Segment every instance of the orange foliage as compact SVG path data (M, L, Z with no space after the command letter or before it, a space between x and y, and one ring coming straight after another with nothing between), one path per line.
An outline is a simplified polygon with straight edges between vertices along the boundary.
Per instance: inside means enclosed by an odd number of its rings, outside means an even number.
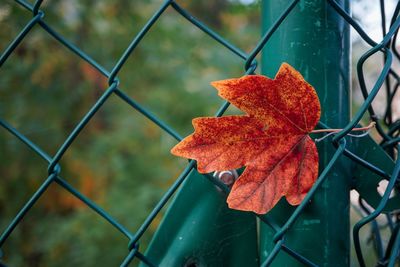
M73 159L68 157L68 160L66 161L68 169L71 173L69 182L73 184L75 188L79 191L84 195L97 202L103 197L104 193L104 187L102 184L104 181L103 177L95 173L85 162ZM65 212L77 209L87 207L84 203L65 190L54 184L55 187L48 191L46 195L51 201L44 201L43 204L48 210L56 210Z
M313 130L320 118L320 104L316 93L312 86L305 81L299 72L284 62L274 80L261 75L253 75L240 78L213 82L212 84L218 91L220 96L248 114L237 116L227 116L219 118L205 117L193 119L194 133L187 137L170 151L175 155L197 160L198 172L204 173L234 169L246 166L245 170L233 186L227 200L229 207L235 209L255 212L261 214L268 212L279 200L284 195L291 205L299 205L315 181L318 175L318 154L315 144L308 134Z

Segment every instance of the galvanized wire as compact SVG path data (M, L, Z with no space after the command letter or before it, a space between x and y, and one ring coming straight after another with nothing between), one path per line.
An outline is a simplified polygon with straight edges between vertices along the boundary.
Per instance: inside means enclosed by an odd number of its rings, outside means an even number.
M292 227L318 189L328 176L327 175L340 157L344 156L389 181L381 201L375 210L365 206L360 198L360 213L366 215L355 224L353 231L354 244L359 264L365 267L359 232L365 225L370 224L379 259L378 266L393 266L398 259L400 246L400 224L395 210L386 214L387 223L391 230L391 237L386 247L383 243L376 217L381 214L388 201L391 191L399 186L400 161L397 156L400 138L400 120L394 120L392 109L394 104L393 100L398 90L400 79L399 75L391 68L393 59L400 60L400 54L396 47L396 42L400 21L400 1L397 5L391 20L388 32L386 32L384 1L380 0L383 34L383 40L377 44L350 15L333 0L327 0L334 11L350 24L371 49L361 56L357 65L357 73L362 94L365 100L351 121L339 132L334 135L332 143L336 151L303 201L284 224L280 226L266 215L257 215L261 222L266 224L276 232L274 239L275 246L261 266L269 266L281 250L298 261L308 266L318 266L309 259L290 248L285 242L285 235ZM39 27L72 52L99 71L108 81L109 86L71 132L55 154L51 156L5 121L0 118L0 126L41 157L48 165L48 176L0 235L0 249L14 230L51 184L56 183L89 207L127 238L128 254L120 266L128 266L132 260L136 258L149 266L155 266L154 259L150 259L140 252L139 241L152 222L196 165L196 161L191 161L166 192L135 233L129 230L90 199L77 190L62 177L59 163L63 156L92 118L109 98L112 94L140 113L178 141L183 139L178 132L128 95L121 89L118 74L139 43L167 9L171 8L193 25L238 57L244 60L245 75L252 75L257 67L256 57L285 19L299 2L299 0L293 0L259 41L251 52L247 54L226 40L192 15L175 1L171 0L164 1L130 43L112 69L108 70L45 22L44 13L41 9L42 0L36 0L33 5L23 0L15 1L32 14L32 18L10 43L0 57L0 68L34 27ZM377 125L377 129L382 138L381 145L396 162L391 174L387 173L349 150L345 139L366 113ZM365 82L363 65L366 60L378 52L384 53L384 65L373 87L369 91ZM385 88L387 102L384 118L378 118L371 104L381 88ZM210 175L203 175L211 182L220 187L227 195L230 191L221 181ZM222 116L229 106L229 102L224 102L214 116ZM324 123L320 122L318 127L329 128Z

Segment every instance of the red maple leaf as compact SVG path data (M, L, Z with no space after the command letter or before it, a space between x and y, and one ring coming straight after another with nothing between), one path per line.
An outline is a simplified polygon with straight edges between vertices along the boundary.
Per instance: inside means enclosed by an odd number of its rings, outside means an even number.
M192 119L195 132L187 137L174 147L171 152L175 155L196 160L199 173L206 173L246 167L243 173L234 184L227 200L229 207L235 209L255 212L261 214L269 212L283 195L291 205L299 205L314 183L318 175L318 154L315 144L308 134L313 130L320 118L320 104L314 88L304 80L300 73L285 62L280 68L274 80L261 75L245 76L241 78L211 82L221 96L246 113L246 115L219 117L203 117Z

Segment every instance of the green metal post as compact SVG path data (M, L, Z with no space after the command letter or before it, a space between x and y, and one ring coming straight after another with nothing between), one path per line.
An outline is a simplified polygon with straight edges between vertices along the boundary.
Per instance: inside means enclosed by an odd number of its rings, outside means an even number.
M263 50L262 59L262 73L273 78L282 62L287 62L299 70L307 81L314 86L318 93L322 108L321 121L334 128L341 128L350 120L350 55L349 28L342 18L338 16L325 0L301 0L285 20ZM313 200L286 235L284 241L287 246L309 259L320 266L349 266L350 243L349 214L350 170L348 160L341 158L317 192ZM264 32L268 30L276 18L292 1L286 0L274 1L264 0L262 12ZM261 225L260 248L261 261L267 257L275 244L272 240L275 233L267 226ZM318 148L320 160L320 171L322 171L331 158L335 150L331 142L327 140L318 144ZM282 224L286 221L294 209L283 200L269 214ZM281 250L271 266L304 266ZM339 3L348 10L349 6L349 0L340 0Z
M158 266L179 266L194 267L212 266L253 267L258 266L256 219L252 214L228 209L226 202L226 195L202 175L193 170L187 178L168 209L145 254Z

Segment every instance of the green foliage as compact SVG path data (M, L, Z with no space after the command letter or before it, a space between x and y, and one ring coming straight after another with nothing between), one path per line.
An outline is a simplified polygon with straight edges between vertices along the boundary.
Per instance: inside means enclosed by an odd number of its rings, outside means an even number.
M84 130L61 160L61 176L101 206L134 233L168 187L176 178L185 162L170 155L169 150L177 142L117 97L113 95ZM191 119L198 116L213 115L221 101L208 82L215 80L243 75L243 62L181 17L169 8L136 49L118 76L121 82L121 89L173 127L183 136L192 131ZM107 80L36 25L0 70L0 117L8 122L51 155L55 153L70 132L107 87ZM52 185L11 236L4 246L5 262L11 266L100 266L117 266L126 255L128 239L57 185ZM136 34L159 6L162 1L92 1L61 0L44 2L45 21L110 71ZM0 130L0 230L2 231L47 175L47 164L4 130ZM246 51L254 47L259 36L258 5L245 6L235 1L221 1L211 5L208 1L192 1L184 6L222 35ZM0 52L4 49L31 18L31 14L13 2L0 3ZM157 225L157 220L150 228L141 247L145 247Z

